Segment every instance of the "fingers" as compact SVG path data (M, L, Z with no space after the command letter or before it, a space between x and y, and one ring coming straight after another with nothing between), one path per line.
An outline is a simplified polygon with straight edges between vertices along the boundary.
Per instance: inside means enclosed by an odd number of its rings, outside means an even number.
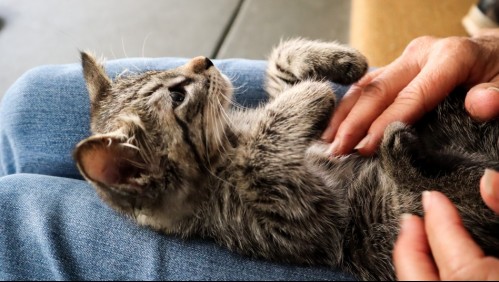
M469 90L467 95L465 99L465 106L470 115L475 119L481 121L486 121L495 118L499 117L499 74L491 82L487 83L483 83L475 86Z
M359 85L349 91L348 96L349 100L334 114L339 117L334 117L330 125L334 134L334 141L331 147L331 152L335 155L339 155L349 153L365 136L371 124L391 103L395 98L399 91L407 85L420 70L417 64L409 63L405 60L397 59L396 61L378 72L373 77L369 77L369 82L364 85ZM392 78L397 76L397 80Z
M347 93L343 97L340 103L336 109L328 126L321 137L325 142L329 142L333 141L339 126L349 113L357 101L360 96L363 87L380 74L383 70L383 68L379 68L367 74L360 80L356 83L352 85Z
M439 270L440 277L446 277L448 279L460 271L473 264L484 257L483 251L478 247L464 227L456 209L448 199L439 192L434 191L423 193L423 206L425 214L424 223L429 244L431 248L434 260Z
M407 214L402 217L400 233L395 244L393 254L394 264L398 280L410 280L414 281L435 280L439 279L438 271L434 263L429 245L424 228L424 224L421 218L416 216Z
M389 124L395 121L401 121L407 123L412 123L443 100L452 89L466 78L468 67L470 59L461 57L456 60L455 54L463 50L451 47L455 45L453 40L437 40L433 38L423 37L412 41L402 55L392 63L367 79L367 83L361 84L351 90L348 96L348 101L337 111L338 116L332 119L328 133L328 139L335 138L330 150L335 156L351 152L354 148L364 155L370 155L374 153L382 138L384 131Z
M493 81L488 74L496 74L497 64L492 60L485 60L480 58L494 57L497 51L497 43L475 39L474 41L463 37L452 37L444 39L422 37L411 42L402 55L392 63L373 74L368 76L360 83L351 88L344 101L340 104L322 138L329 142L334 139L330 149L333 155L340 155L349 153L356 148L361 155L372 155L381 141L386 127L391 123L397 121L411 124L431 110L447 96L456 86L466 82L472 84L485 81L489 82L471 90L466 103L468 111L478 119L489 119L499 116L499 102L497 98L499 90L499 75Z
M496 280L499 276L499 260L492 257L486 257L481 249L473 240L464 227L457 210L453 205L441 192L423 192L423 207L425 215L424 220L412 215L406 215L402 217L400 233L395 244L393 254L395 270L399 280L461 280L470 281L491 279ZM499 173L489 170L485 174L482 182L491 180L494 185L499 184ZM490 180L486 179L491 176Z
M371 155L376 150L382 139L384 131L389 124L395 121L400 121L408 124L412 124L426 113L436 107L453 89L458 83L465 78L457 71L448 71L442 72L442 69L449 67L451 63L446 58L442 57L425 66L405 88L400 91L394 100L372 123L368 131L370 137L369 141L356 149L363 155Z
M483 199L487 206L495 212L499 214L499 172L494 171L489 169L486 169L480 183L480 191Z

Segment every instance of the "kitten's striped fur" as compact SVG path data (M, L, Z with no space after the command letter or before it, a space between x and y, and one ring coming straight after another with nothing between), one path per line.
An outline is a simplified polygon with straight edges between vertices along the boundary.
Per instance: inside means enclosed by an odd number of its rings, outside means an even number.
M279 43L269 58L266 86L270 97L269 103L255 109L229 108L233 90L230 81L204 57L195 58L185 65L174 70L146 72L135 76L121 77L112 82L92 56L82 53L82 64L91 100L91 136L77 145L74 155L83 176L93 184L101 198L112 207L142 224L166 233L187 237L193 234L215 238L218 243L243 254L275 260L297 263L330 265L352 273L363 279L395 279L390 253L398 231L399 216L403 213L421 214L420 195L425 189L441 190L455 202L461 212L466 226L488 254L499 255L498 218L481 201L477 184L485 167L499 169L498 120L477 124L467 116L463 107L463 95L457 92L412 128L396 122L387 129L378 155L368 158L356 154L330 159L320 138L336 104L333 92L327 80L350 85L367 71L367 64L363 56L350 48L333 43L297 39Z

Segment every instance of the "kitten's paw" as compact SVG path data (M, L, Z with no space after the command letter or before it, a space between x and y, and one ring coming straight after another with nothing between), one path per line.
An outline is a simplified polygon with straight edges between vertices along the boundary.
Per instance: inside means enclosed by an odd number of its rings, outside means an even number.
M350 47L333 42L327 42L297 39L282 42L274 49L269 58L269 64L268 75L275 74L276 77L283 80L289 84L292 84L305 79L322 80L326 79L341 84L350 84L360 79L366 73L368 66L366 58L356 50Z
M385 131L381 145L379 149L379 154L383 168L388 173L395 179L401 181L405 181L404 179L415 177L418 173L416 168L414 168L414 156L423 152L420 148L420 144L419 139L412 128L401 122L394 122L389 125Z
M383 154L387 154L392 155L399 154L409 148L411 148L418 143L418 139L413 129L407 125L401 122L393 122L385 130L381 146L380 148Z
M276 132L278 126L282 128L281 134L290 140L294 140L298 143L306 143L312 140L318 139L326 127L328 123L335 106L335 96L330 84L326 82L309 81L302 81L290 87L284 91L272 101L265 106L269 113L265 114L266 118L265 124L271 124L272 132ZM307 141L296 141L298 140L309 140Z

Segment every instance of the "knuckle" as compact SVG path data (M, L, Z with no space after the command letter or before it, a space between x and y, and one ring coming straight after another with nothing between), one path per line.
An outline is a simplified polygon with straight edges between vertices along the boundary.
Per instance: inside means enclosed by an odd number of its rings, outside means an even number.
M383 71L383 68L380 68L374 71L370 72L369 72L363 76L360 80L353 84L361 86L367 84L376 77L379 73Z
M414 39L409 43L404 52L404 54L414 54L420 51L423 47L428 46L437 40L435 37L431 36L422 36Z
M373 96L378 97L383 94L385 89L387 88L386 86L386 82L382 80L376 79L374 80L373 80L364 87L363 95L368 96Z
M412 109L411 113L412 112L416 112L418 116L422 115L430 110L421 91L417 91L412 89L404 89L396 98L394 103L400 106L401 109ZM412 122L413 120L409 119L407 120L400 120L406 122ZM399 113L403 115L408 113Z
M463 55L470 54L474 53L477 49L477 44L473 41L468 38L464 37L452 36L454 37L450 37L442 39L437 43L435 48L443 54L447 54L450 56Z
M387 107L391 104L392 100L387 97L387 93L388 85L386 81L381 79L375 79L365 86L362 92L362 96L370 100L373 100L377 101L379 106L383 108Z

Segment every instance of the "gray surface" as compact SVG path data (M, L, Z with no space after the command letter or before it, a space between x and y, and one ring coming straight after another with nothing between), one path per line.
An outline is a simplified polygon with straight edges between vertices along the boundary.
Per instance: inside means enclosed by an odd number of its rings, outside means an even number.
M211 56L238 3L232 0L170 0L166 1L100 0L45 0L41 1L25 0L0 0L0 17L6 21L0 34L0 93L4 93L7 87L26 70L38 65L77 62L79 58L78 49L90 50L107 58L176 56L189 57L200 55Z
M348 33L350 4L350 0L274 0L270 1L256 0L245 0L237 17L220 50L218 57L223 58L243 57L253 59L261 59L266 58L272 47L282 39L298 36L314 39L333 40L343 43L348 43Z
M191 57L199 55L221 58L238 57L263 59L280 39L295 36L326 39L347 42L350 1L346 0L159 0L45 0L41 1L29 0L0 0L0 85L0 98L13 81L27 70L38 65L50 64L73 63L79 61L78 50L90 50L109 59L128 57L163 57L170 56Z

